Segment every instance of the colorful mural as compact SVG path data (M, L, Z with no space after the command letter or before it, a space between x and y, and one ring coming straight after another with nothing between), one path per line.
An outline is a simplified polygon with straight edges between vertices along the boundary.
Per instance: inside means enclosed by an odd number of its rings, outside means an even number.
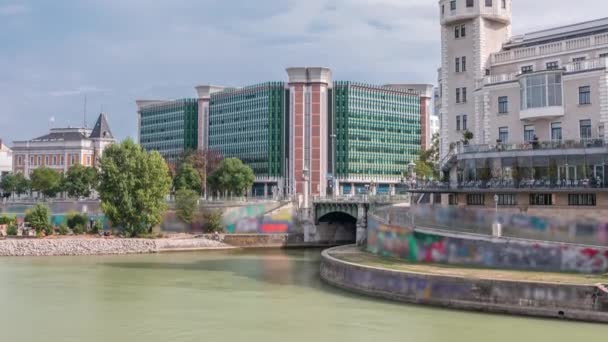
M294 227L294 213L291 206L287 206L280 208L276 208L276 204L254 204L256 205L245 206L236 208L232 208L226 211L223 216L223 220L227 233L240 233L283 234L292 231Z
M370 215L368 229L368 240L367 251L386 257L400 258L412 262L437 263L489 268L529 270L555 272L608 273L608 247L593 247L555 242L545 242L507 238L495 239L495 238L455 233L446 231L445 235L439 232L422 229L412 229L406 226L387 225Z

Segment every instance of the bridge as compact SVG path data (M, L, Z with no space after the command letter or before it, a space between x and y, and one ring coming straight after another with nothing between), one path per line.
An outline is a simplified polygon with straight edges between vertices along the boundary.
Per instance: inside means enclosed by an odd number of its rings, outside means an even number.
M309 226L308 239L320 241L327 240L331 240L331 238L327 238L327 234L334 234L333 240L337 242L350 242L355 241L359 244L364 243L367 233L367 217L369 210L377 207L398 204L409 204L410 199L410 195L398 195L394 196L351 196L335 197L313 198L312 211L309 215L314 221L314 229Z

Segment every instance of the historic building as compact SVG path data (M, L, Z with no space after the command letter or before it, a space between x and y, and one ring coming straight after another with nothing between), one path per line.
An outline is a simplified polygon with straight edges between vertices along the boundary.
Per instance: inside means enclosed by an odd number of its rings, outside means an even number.
M439 4L441 22L442 63L439 75L439 91L441 131L441 161L450 181L451 203L465 205L495 205L514 206L608 206L608 196L604 192L608 185L608 152L605 127L608 122L608 78L606 72L606 58L608 54L608 18L547 29L515 36L511 34L511 0L442 0Z
M13 171L29 176L32 170L42 166L48 167L64 173L73 165L78 164L86 166L95 167L105 148L110 144L115 142L105 114L101 112L92 130L88 128L52 128L48 134L37 138L25 141L14 141L13 146Z

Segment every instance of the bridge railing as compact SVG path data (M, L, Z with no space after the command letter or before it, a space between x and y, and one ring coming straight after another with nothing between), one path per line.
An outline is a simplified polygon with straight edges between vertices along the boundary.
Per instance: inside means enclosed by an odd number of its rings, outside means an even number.
M390 225L413 228L420 227L455 232L471 233L492 236L492 226L498 221L502 227L502 236L516 238L602 246L608 246L608 217L604 220L580 217L575 220L555 217L545 217L521 214L495 212L487 210L452 207L444 207L423 205L411 208L385 207L374 210L372 214L382 222Z
M318 203L327 203L344 202L381 203L409 203L411 196L408 194L404 194L402 195L355 195L333 196L328 196L322 197L318 196L313 198L313 202Z

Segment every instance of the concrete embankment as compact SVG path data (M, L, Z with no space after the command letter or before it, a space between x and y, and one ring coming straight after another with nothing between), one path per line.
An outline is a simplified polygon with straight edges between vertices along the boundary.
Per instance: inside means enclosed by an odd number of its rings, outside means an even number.
M606 285L608 278L568 274L542 273L458 268L433 265L408 264L397 260L386 259L364 252L357 248L351 246L330 249L323 252L321 264L321 276L323 280L335 286L358 293L403 302L467 310L530 316L608 323L608 290Z

